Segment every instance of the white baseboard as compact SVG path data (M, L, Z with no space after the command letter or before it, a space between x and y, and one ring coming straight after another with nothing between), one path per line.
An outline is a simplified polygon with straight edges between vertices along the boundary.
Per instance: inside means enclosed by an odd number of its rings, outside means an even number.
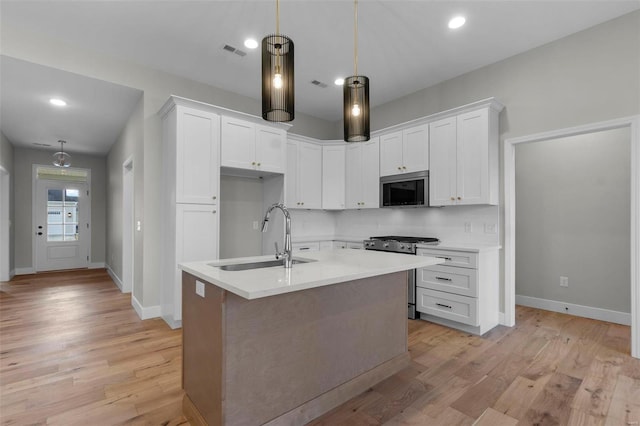
M160 305L148 307L143 307L135 297L132 293L131 301L135 311L142 320L161 317L161 307Z
M162 318L169 326L172 329L177 329L182 327L182 321L180 320L174 320L173 317L164 315L163 314Z
M28 267L26 268L15 268L15 275L22 275L35 274L36 270L32 267Z
M555 312L564 313L604 321L625 325L631 325L631 314L623 312L615 311L563 302L520 295L516 295L515 300L516 304Z
M122 281L121 280L117 275L111 268L109 265L106 265L106 269L108 274L114 282L118 288L122 291L123 287Z
M10 269L9 276L9 280L10 280L16 275L15 270L16 269L12 269L11 271Z
M105 262L92 262L94 263L90 263L88 266L89 269L97 269L104 268L106 267Z

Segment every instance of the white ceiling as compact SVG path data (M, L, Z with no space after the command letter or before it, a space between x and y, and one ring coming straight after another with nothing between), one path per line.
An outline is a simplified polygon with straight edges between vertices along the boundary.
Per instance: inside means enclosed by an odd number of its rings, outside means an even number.
M569 0L541 1L510 0L492 1L447 1L359 0L359 72L371 78L371 105L378 105L590 27L640 8L640 1L601 0L597 1ZM17 1L3 0L0 6L0 24L15 26L72 44L219 87L256 99L260 98L260 51L244 49L243 40L250 35L258 40L275 30L275 0L195 1L184 0L164 1ZM281 32L294 39L296 55L296 111L332 121L341 119L341 89L333 84L335 77L353 75L353 2L349 0L320 1L314 0L281 0ZM456 32L447 28L447 20L457 14L465 15L468 23ZM226 43L248 52L244 58L221 50ZM329 86L323 89L309 84L314 78Z
M59 151L60 145L57 141L61 139L67 141L63 149L72 153L81 153L106 155L124 127L142 93L138 90L7 57L0 56L0 128L7 138L16 146ZM67 106L57 107L51 105L48 100L55 97L61 98L67 101ZM33 144L48 144L52 147L45 147Z

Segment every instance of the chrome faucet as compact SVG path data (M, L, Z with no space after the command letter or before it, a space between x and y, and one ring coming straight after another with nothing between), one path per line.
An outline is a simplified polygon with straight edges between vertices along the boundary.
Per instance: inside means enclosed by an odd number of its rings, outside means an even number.
M274 203L267 211L263 220L262 228L262 232L266 232L271 211L277 208L281 210L285 218L285 225L284 248L284 252L278 252L278 247L277 242L275 243L276 255L275 253L276 259L280 259L284 257L284 268L292 268L292 254L291 231L291 218L288 209L281 203Z

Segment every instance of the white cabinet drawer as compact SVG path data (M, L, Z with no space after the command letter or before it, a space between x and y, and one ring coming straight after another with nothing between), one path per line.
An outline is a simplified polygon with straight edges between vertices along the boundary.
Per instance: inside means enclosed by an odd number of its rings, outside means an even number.
M293 243L292 246L293 251L318 251L320 250L320 246L319 242L311 242L307 243Z
M471 268L477 268L478 264L478 253L474 252L455 251L447 250L427 249L421 248L417 250L417 255L428 256L445 259L445 263L441 265Z
M476 269L434 265L427 268L422 268L417 270L416 285L420 287L473 297L478 297L478 286L477 273Z
M359 243L349 242L347 244L347 248L350 249L364 249L364 247L363 243Z
M421 288L417 288L417 299L416 308L419 312L474 326L479 326L478 305L478 299L439 291Z

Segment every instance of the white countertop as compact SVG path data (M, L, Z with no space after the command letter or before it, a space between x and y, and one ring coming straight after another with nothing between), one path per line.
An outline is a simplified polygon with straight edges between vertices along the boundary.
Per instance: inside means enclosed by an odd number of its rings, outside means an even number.
M294 255L295 258L316 260L314 262L295 264L290 270L280 266L242 271L225 271L215 266L269 260L274 260L274 255L209 261L191 262L180 264L180 268L202 280L207 281L246 299L254 299L324 286L342 282L365 278L443 263L444 260L431 257L372 251L335 249L323 251L306 252L301 256Z

